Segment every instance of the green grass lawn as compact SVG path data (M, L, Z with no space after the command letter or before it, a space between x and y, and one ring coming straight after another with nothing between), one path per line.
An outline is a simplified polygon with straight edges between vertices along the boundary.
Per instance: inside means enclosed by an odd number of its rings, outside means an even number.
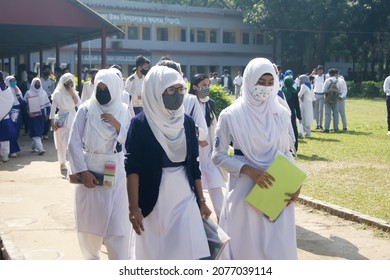
M387 134L387 117L385 100L347 99L346 104L346 110L348 126L348 132L326 133L314 130L315 126L313 125L312 139L299 139L299 147L297 161L308 173L308 177L305 182L301 192L304 195L326 202L338 205L390 222L390 138ZM343 128L340 119L339 128Z

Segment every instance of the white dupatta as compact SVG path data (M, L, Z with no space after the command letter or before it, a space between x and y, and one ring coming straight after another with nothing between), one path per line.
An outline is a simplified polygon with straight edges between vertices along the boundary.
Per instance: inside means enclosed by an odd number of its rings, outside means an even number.
M149 125L154 135L164 150L168 157L173 162L181 162L185 160L187 152L186 151L186 139L184 127L184 107L182 104L178 109L174 111L166 109L164 105L162 95L165 90L169 87L179 84L186 88L186 84L179 72L165 66L153 66L145 77L143 82L142 91L143 109Z

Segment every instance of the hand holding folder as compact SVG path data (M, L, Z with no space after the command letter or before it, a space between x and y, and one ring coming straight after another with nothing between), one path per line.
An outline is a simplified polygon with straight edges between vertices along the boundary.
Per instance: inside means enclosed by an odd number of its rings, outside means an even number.
M246 198L246 201L259 210L272 221L275 221L287 204L286 199L290 199L285 193L296 193L299 189L307 176L305 172L296 165L281 154L278 154L275 159L267 171L275 180L272 185L272 186L266 189L261 187L256 184Z

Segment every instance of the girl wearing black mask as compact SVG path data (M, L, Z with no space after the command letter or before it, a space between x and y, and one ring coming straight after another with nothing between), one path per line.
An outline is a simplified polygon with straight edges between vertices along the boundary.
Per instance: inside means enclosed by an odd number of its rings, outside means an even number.
M199 259L210 256L207 240L202 222L202 217L208 217L211 213L205 202L201 184L198 158L198 141L196 135L194 122L190 116L184 114L183 99L186 92L186 84L178 72L165 66L154 66L145 78L142 89L143 111L134 117L131 124L126 142L127 155L125 164L127 175L127 185L129 198L130 220L137 235L135 242L135 259Z
M126 187L126 177L124 165L124 155L122 146L125 142L130 121L130 115L128 109L122 102L123 82L114 69L104 69L97 72L95 79L95 87L90 99L78 109L70 134L68 147L71 178L81 178L76 187L76 201L75 205L76 215L76 222L79 244L85 259L98 259L102 244L105 243L109 260L125 260L130 258L130 223L128 219L128 207Z
M27 91L24 97L26 101L29 126L29 133L32 140L32 148L33 152L36 152L40 155L44 155L45 151L43 147L42 140L44 125L45 121L48 120L51 105L48 97L42 86L39 78L34 78L31 83L30 90Z

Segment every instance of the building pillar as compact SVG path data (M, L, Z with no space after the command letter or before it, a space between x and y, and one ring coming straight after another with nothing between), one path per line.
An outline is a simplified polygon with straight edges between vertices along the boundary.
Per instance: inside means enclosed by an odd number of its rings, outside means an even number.
M78 80L77 85L80 97L82 90L82 36L80 35L78 36L77 49L77 74Z
M101 42L101 69L102 69L106 68L107 64L106 47L106 29L102 29Z

